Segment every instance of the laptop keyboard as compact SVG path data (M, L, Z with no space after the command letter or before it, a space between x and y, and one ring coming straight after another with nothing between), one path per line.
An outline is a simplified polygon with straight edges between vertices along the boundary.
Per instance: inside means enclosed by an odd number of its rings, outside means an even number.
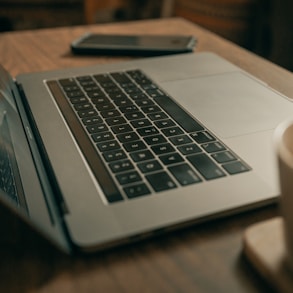
M117 72L49 81L47 83L55 99L105 195L108 202L112 203L148 195L193 184L199 184L206 180L211 180L244 172L251 170L239 157L230 150L213 134L184 110L165 92L140 70L131 70L123 72Z

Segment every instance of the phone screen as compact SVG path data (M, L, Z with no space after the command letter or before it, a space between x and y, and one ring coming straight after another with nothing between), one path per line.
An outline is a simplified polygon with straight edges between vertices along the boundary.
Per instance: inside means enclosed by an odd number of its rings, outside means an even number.
M93 34L89 34L84 36L72 43L72 50L76 53L111 53L115 52L121 54L125 53L132 54L136 54L143 53L147 55L164 54L188 52L192 51L195 44L195 38L192 36L171 36L163 35L165 36L149 35L113 35Z
M185 47L189 44L190 40L188 37L181 37L173 36L175 37L164 36L160 37L156 36L129 36L121 35L123 36L117 35L113 36L109 35L91 35L84 39L83 38L82 44L86 45L99 46L123 46L127 47L132 46L132 47L153 48L167 48L171 46L174 48L180 48Z

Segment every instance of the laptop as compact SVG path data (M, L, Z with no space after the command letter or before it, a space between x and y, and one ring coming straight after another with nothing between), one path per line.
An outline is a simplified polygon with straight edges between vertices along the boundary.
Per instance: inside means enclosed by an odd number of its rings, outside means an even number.
M13 79L2 67L0 83L0 133L1 137L0 168L1 178L0 201L65 252L91 252L142 239L181 227L273 203L279 194L272 140L273 130L280 122L293 114L293 105L290 100L247 73L217 55L208 52L155 57L111 64L20 75Z

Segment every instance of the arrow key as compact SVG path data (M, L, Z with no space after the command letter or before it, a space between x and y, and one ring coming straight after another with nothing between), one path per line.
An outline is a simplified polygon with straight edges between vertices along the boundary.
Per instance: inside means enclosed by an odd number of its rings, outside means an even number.
M163 155L159 157L161 161L162 161L164 165L169 165L177 163L184 161L184 159L182 158L180 154L176 153L171 153L169 154Z

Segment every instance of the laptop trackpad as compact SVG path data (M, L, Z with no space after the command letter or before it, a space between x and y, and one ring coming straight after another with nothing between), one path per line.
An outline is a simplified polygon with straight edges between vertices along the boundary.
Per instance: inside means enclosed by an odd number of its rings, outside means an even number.
M233 72L223 74L182 80L176 81L164 82L163 86L175 99L176 97L184 107L207 127L222 137L225 138L273 129L280 122L293 114L293 104L285 98L279 95L270 89L241 72Z

